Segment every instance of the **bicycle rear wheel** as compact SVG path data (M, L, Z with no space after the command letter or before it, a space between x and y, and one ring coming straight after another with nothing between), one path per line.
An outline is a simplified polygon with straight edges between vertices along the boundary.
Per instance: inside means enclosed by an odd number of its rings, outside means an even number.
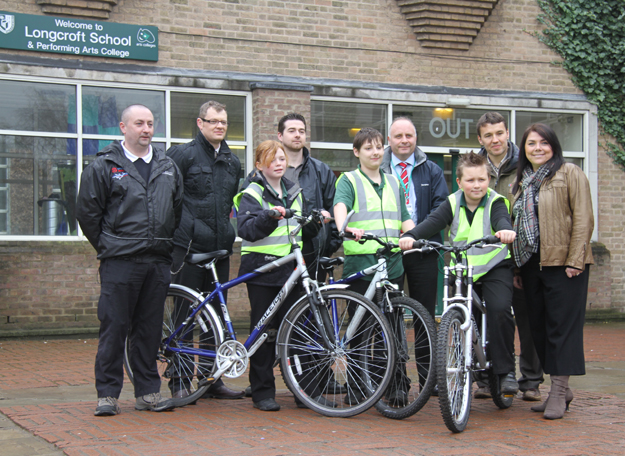
M462 432L466 427L469 417L472 395L472 379L471 370L466 368L466 358L471 356L471 353L466 353L465 346L466 333L460 328L464 320L463 314L459 311L452 309L443 315L438 331L437 342L436 372L439 391L439 403L443 419L449 430L456 433Z
M215 351L222 342L222 335L221 324L210 311L204 310L196 315L175 337L171 338L172 334L186 319L192 306L200 302L197 293L177 287L171 286L165 302L162 335L162 339L157 355L156 362L158 371L161 377L161 395L165 398L171 398L177 408L196 402L206 391L210 385L205 379L210 378L216 369L215 358L181 353L175 350L182 349L201 349ZM131 339L130 335L126 339L124 354L124 366L130 380L134 384Z
M428 401L436 384L435 365L435 359L436 329L434 320L426 309L417 301L407 297L401 296L390 299L394 312L385 315L389 322L395 338L396 354L396 362L394 374L384 396L375 406L378 411L386 417L393 419L403 419L417 413Z
M322 293L323 302L327 305L319 310L327 312L333 326L330 348L324 346L321 331L326 330L318 325L313 316L311 304L306 296L299 300L287 314L279 330L277 341L278 353L285 382L294 395L307 407L323 415L334 417L348 417L364 412L375 404L386 390L390 381L395 361L395 350L391 330L388 322L378 308L366 298L356 293L342 290L327 290ZM335 381L348 387L347 395L332 389Z

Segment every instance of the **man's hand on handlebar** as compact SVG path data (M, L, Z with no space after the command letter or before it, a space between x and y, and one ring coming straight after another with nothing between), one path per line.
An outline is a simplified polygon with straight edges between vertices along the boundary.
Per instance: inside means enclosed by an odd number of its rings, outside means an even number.
M323 222L325 224L331 222L333 219L331 215L328 211L325 210L321 210L320 212L323 217L324 217Z
M502 230L495 233L495 236L500 239L501 242L505 244L509 244L513 242L516 236L516 232L511 230Z
M401 250L410 250L414 248L415 239L412 239L414 238L407 236L409 237L403 237L399 239L399 243L398 244Z

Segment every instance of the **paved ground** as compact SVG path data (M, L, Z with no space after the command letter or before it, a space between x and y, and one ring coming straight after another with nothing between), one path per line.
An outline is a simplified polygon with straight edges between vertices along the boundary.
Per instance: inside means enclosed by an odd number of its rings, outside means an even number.
M378 455L440 454L445 455L481 454L486 455L624 455L625 449L625 323L587 324L585 331L587 376L573 378L571 384L576 397L563 420L549 421L530 411L531 404L517 399L510 410L501 411L489 400L474 400L468 427L462 435L449 433L442 421L435 397L418 414L403 421L388 420L373 410L349 419L331 419L307 410L297 409L286 389L280 389L277 399L283 409L275 414L253 410L250 398L233 401L203 400L196 405L161 414L135 411L131 384L126 384L121 398L122 414L115 417L97 418L92 415L95 405L93 366L97 340L3 341L0 345L0 456L59 455L185 455L190 454L239 455L295 455L299 454ZM248 380L241 378L229 383L243 388ZM549 387L543 386L543 396Z

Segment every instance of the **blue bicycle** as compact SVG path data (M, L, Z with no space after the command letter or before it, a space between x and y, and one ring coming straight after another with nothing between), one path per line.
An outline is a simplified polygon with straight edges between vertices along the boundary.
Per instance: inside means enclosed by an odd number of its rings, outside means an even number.
M249 273L222 284L218 279L214 263L228 255L227 251L188 255L185 260L188 264L212 270L216 289L207 296L180 285L171 285L165 305L162 340L157 357L162 383L161 394L172 399L178 407L197 401L216 380L223 376L230 378L240 377L246 370L249 358L269 336L268 326L287 296L301 283L304 293L288 312L277 333L276 349L285 383L297 398L309 408L325 416L348 417L363 412L378 402L388 387L395 364L395 346L390 325L379 309L368 299L358 294L345 290L346 285L333 285L321 286L309 277L303 257L295 238L304 225L312 221L323 222L323 214L314 210L310 216L287 214L298 223L288 236L292 245L292 253L269 263ZM277 296L244 343L237 340L223 295L224 291L294 260L297 265ZM337 383L357 384L362 401L358 402L347 401L333 387ZM315 382L327 400L323 403L307 394L311 382ZM133 360L129 358L130 346L127 338L124 362L129 378L133 381ZM359 314L358 322L348 317L348 308ZM223 318L215 311L211 303L219 303Z

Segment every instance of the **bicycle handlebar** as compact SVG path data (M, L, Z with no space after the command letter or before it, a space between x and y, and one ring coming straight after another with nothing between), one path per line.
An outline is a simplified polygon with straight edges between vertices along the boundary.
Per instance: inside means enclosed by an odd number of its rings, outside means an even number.
M500 243L500 239L493 235L489 235L475 240L462 246L446 246L437 242L422 239L414 241L412 250L406 251L403 253L408 253L416 251L419 252L428 253L435 250L440 250L457 254L468 250L474 246L480 247L480 248L486 245L490 245Z

